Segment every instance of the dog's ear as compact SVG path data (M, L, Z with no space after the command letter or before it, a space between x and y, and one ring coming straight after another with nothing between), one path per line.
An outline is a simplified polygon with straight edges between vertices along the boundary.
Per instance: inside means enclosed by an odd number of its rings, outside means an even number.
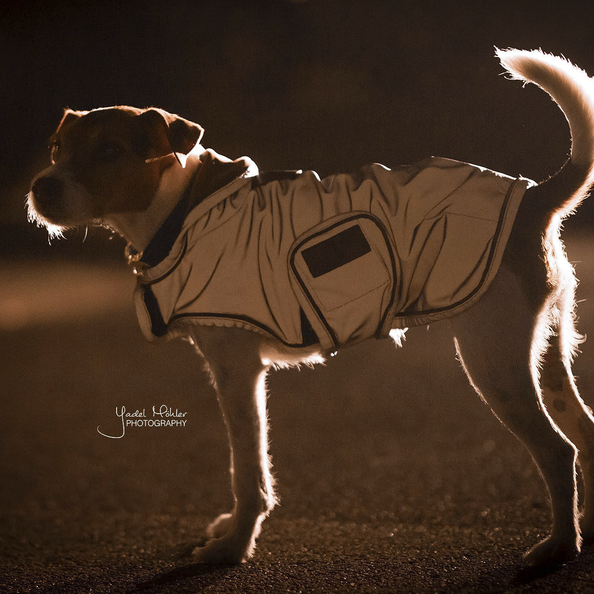
M66 108L63 115L61 120L55 132L50 138L50 144L54 142L59 132L64 131L68 127L75 121L87 113L87 112L74 111L70 109Z
M204 129L198 124L178 116L170 114L166 112L162 112L163 117L167 121L169 130L169 137L170 143L175 152L179 152L184 154L188 154L201 139L204 133Z
M64 113L59 125L56 131L56 133L63 130L68 127L73 123L88 113L87 111L75 111L67 108L64 109Z
M62 118L56 130L48 140L48 146L51 151L51 155L52 163L55 163L61 150L60 147L59 134L64 131L88 112L76 111L66 108Z
M154 156L161 156L172 152L185 154L189 153L200 140L204 132L200 125L160 109L152 108L137 116L137 120L141 125L144 132L149 134L145 139L145 151L152 149L159 153Z

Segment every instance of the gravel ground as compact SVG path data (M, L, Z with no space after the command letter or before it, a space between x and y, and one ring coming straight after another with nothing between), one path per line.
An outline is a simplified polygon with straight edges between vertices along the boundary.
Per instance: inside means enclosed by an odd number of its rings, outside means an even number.
M446 325L411 331L403 350L383 340L345 350L322 367L274 372L270 378L271 447L281 504L266 522L253 561L238 567L199 567L187 553L204 538L205 524L231 506L228 473L228 448L215 396L200 363L188 344L150 345L141 337L129 301L130 283L116 269L110 282L100 269L60 266L79 282L65 285L63 277L46 273L39 288L29 282L37 267L14 262L4 267L0 302L12 306L12 325L6 322L0 331L2 403L0 418L0 550L0 592L144 592L556 592L594 592L594 551L586 549L578 560L554 572L532 574L522 571L521 554L547 533L550 516L544 485L528 455L471 391L458 365ZM150 410L163 405L186 412L186 427L129 428L122 439L106 439L96 431L118 435L117 408ZM592 245L574 240L568 250L582 278L580 297L594 294L594 264L585 261ZM587 342L575 368L585 399L593 405L592 345ZM580 306L583 332L594 328L594 305L587 301ZM88 307L89 299L112 303L113 291L122 292L122 306ZM53 304L44 318L43 304Z

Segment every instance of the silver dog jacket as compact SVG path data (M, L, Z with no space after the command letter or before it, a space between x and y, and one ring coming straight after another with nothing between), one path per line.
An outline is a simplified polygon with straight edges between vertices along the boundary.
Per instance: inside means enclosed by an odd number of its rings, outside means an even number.
M242 327L271 336L292 348L319 343L326 352L371 337L385 337L391 329L430 323L456 314L471 306L483 295L497 272L522 196L532 182L523 178L515 179L480 167L443 158L430 158L419 163L391 170L376 163L351 174L340 174L321 179L311 170L262 184L251 160L247 172L204 198L186 216L170 248L158 263L137 265L138 283L134 298L141 328L149 341L179 333L186 324Z

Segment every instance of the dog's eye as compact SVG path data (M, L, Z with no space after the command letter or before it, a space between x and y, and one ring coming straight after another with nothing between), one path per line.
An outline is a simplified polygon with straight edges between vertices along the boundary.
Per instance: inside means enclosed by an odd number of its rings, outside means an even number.
M109 141L106 141L99 144L96 150L96 154L98 159L105 162L112 162L117 160L122 152L122 147L117 143Z
M51 160L52 164L56 164L60 157L61 153L61 146L59 142L60 141L53 141L50 145L49 147L51 152Z

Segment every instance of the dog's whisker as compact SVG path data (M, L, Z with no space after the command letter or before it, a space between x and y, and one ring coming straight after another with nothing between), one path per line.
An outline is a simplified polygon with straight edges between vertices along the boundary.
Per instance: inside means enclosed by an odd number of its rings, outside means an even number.
M145 159L145 163L150 163L158 161L171 156L175 156L176 155L172 152L163 155L149 158Z

